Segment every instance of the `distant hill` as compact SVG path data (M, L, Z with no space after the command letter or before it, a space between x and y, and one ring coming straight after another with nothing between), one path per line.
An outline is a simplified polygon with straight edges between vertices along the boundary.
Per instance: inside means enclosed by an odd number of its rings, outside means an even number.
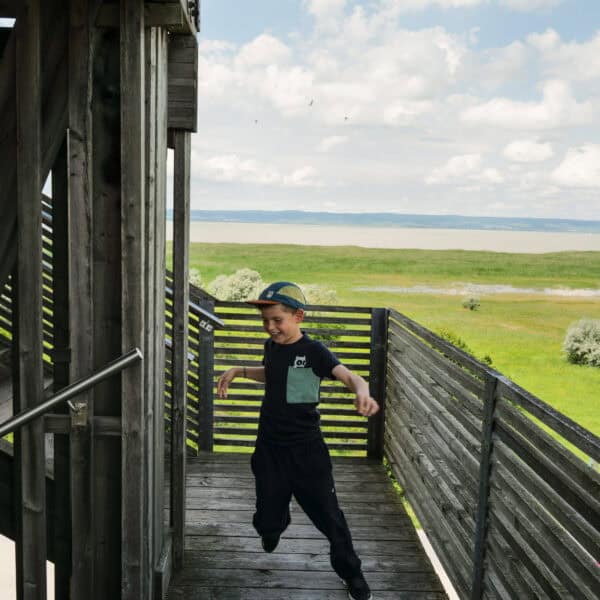
M191 221L259 223L310 225L330 225L368 227L433 228L553 232L590 233L600 233L600 221L592 220L490 217L481 217L454 215L431 215L384 213L346 213L287 211L237 211L191 210ZM168 218L172 220L172 211L169 211Z

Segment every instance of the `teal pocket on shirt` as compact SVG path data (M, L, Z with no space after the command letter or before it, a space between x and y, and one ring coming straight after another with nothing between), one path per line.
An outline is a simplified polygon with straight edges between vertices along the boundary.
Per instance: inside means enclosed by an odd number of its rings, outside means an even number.
M288 367L288 371L286 395L286 399L288 404L310 403L315 404L319 402L319 394L320 378L313 372L312 368L298 368Z

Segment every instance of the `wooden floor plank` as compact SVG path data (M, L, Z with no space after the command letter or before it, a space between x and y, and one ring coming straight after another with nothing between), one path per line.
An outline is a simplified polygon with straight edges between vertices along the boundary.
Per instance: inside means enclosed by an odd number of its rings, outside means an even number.
M347 597L344 587L330 565L328 543L293 500L291 506L292 523L284 533L275 553L267 554L262 551L260 540L251 524L255 504L254 483L248 454L205 454L188 459L186 533L184 567L173 576L167 600L341 600ZM411 522L382 465L369 460L333 457L337 493L351 529L356 549L363 562L363 569L376 598L383 600L443 600L446 596L421 546Z

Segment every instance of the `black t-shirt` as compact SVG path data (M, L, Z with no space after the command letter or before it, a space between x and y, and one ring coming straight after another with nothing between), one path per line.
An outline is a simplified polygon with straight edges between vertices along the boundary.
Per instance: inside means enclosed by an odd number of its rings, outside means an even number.
M265 396L261 407L258 436L260 440L282 445L292 445L320 438L319 415L317 408L319 401L319 386L322 378L333 378L332 371L340 362L330 350L322 343L311 339L307 334L303 333L302 338L293 344L277 344L270 339L265 342L263 363L265 368Z

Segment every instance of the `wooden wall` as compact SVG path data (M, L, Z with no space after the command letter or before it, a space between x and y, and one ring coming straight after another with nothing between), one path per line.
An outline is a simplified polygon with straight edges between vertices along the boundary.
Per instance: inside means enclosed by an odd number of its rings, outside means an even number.
M138 0L105 3L100 0L78 0L72 2L29 0L14 4L18 24L2 45L0 107L1 163L0 287L6 290L0 301L0 323L15 347L19 365L15 382L16 411L42 400L44 375L53 374L55 390L85 376L134 346L141 348L146 360L77 399L82 411L76 420L64 412L51 415L45 423L56 436L54 464L56 510L49 530L56 536L46 543L44 420L27 427L16 438L16 496L19 598L44 598L46 549L51 546L56 564L56 598L159 598L168 583L170 547L164 517L165 291L166 162L169 115L169 32L186 50L188 64L197 50L194 21L187 3L148 3ZM189 204L189 149L178 161ZM186 121L172 123L189 146L191 110ZM41 186L52 170L52 198L41 201ZM187 358L170 365L173 370L187 372ZM18 267L5 287L16 256ZM195 87L196 71L185 75Z
M600 571L596 563L600 552L600 473L588 467L583 457L600 458L600 440L497 372L395 311L389 313L385 448L386 457L458 593L461 598L595 598L600 590Z

